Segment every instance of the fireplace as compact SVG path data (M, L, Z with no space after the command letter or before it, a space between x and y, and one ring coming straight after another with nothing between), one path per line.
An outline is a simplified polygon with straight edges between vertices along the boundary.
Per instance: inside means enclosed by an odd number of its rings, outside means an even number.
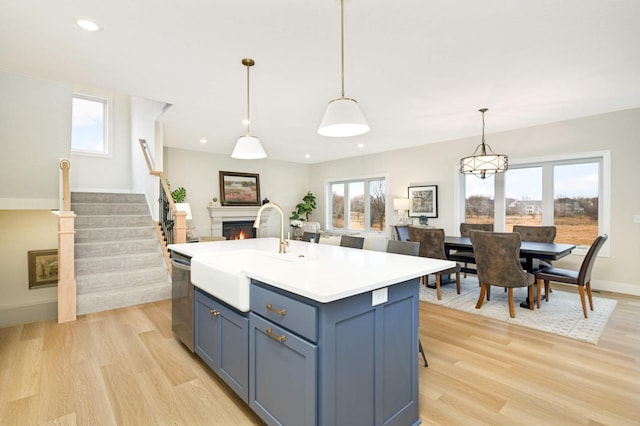
M253 221L227 221L223 223L222 232L224 237L228 240L233 240L255 238L256 236L255 228L253 228Z
M265 210L261 216L260 228L256 230L252 227L256 217L260 206L207 206L211 219L211 236L215 237L227 236L228 239L232 239L223 232L227 224L234 224L240 222L247 222L250 229L245 230L245 238L263 237L269 235L267 227L268 220L271 209ZM231 238L235 239L235 236Z

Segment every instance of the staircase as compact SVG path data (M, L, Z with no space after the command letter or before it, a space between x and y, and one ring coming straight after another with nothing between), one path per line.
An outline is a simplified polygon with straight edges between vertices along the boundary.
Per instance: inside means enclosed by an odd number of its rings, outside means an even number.
M123 194L76 192L71 194L71 209L76 214L75 253L75 267L77 290L77 311L79 315L171 298L171 287L167 267L144 194Z

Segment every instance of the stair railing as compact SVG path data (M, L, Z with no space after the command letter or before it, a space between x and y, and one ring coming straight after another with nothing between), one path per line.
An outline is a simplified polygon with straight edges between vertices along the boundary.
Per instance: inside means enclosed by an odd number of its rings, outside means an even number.
M62 179L62 209L59 213L58 220L58 323L75 321L77 316L76 305L75 253L74 251L75 235L75 213L71 211L69 177L70 161L64 158L60 163Z
M183 211L177 211L175 202L174 202L166 179L161 171L154 170L152 159L147 142L143 139L138 139L150 174L159 178L159 185L160 185L158 202L159 212L159 225L168 244L172 244L185 243L187 230L186 221L187 212Z

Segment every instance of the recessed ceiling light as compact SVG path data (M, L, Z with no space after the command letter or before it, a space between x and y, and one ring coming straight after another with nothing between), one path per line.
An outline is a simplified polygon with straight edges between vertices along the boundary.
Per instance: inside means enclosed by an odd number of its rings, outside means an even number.
M100 31L103 28L92 19L87 17L74 17L75 21L78 26L87 31L92 32Z
M305 157L306 159L307 157L307 159L311 157L310 154L306 154Z
M205 144L207 143L207 139L203 138L201 140L200 138L200 142L201 144Z
M362 149L363 147L364 149L364 145L365 144L361 143L357 145L357 147Z

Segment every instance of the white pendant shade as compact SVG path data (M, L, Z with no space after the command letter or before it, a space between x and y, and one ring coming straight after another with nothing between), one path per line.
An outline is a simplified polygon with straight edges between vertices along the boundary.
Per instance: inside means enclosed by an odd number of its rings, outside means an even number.
M247 135L239 138L237 142L231 155L232 158L239 159L257 159L266 158L267 155L257 137Z
M334 137L346 137L360 135L369 131L369 126L360 110L358 103L353 99L343 97L331 101L328 105L318 130L319 135Z

